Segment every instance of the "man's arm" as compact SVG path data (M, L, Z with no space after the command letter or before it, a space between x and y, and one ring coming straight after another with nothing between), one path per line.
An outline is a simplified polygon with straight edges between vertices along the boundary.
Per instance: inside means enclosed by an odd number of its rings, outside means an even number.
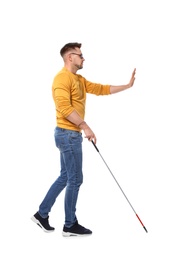
M90 141L94 140L94 143L96 143L96 137L92 130L91 129L87 124L78 114L75 110L71 113L71 114L66 117L67 119L78 127L82 130L83 130L85 134L85 138L86 138Z
M80 117L78 113L74 110L73 112L69 114L66 118L71 122L84 131L85 135L86 138L90 141L94 140L94 143L96 143L96 137L92 130L91 129L84 120ZM135 76L136 70L135 68L132 74L131 78L128 84L126 85L115 86L111 85L110 88L110 93L113 94L124 90L129 88L133 86L135 80Z
M110 88L110 94L118 93L119 92L127 89L133 86L135 79L136 68L135 70L134 68L134 72L133 70L131 78L128 84L126 85L121 85L117 86L111 85Z

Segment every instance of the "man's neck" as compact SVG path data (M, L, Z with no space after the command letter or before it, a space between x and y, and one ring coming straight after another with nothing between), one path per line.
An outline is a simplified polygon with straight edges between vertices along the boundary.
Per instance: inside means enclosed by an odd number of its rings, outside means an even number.
M76 74L76 73L78 69L75 67L70 66L66 64L63 66L69 71L74 74Z

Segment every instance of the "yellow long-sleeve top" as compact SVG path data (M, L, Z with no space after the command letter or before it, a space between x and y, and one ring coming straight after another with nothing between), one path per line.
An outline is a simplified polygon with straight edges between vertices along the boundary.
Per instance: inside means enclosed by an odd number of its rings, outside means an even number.
M72 73L64 67L55 77L53 81L52 88L52 93L55 104L56 112L56 122L58 127L67 129L71 130L80 131L80 129L68 120L65 118L69 115L75 110L83 120L85 115L85 111L86 93L89 93L97 95L110 95L110 85L105 85L94 83L88 81L82 76L78 74L74 74Z

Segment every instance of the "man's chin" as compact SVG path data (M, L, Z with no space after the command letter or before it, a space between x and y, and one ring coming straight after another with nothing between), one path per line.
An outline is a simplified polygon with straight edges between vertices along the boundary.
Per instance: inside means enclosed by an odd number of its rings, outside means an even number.
M83 68L83 65L76 65L77 69L79 70Z

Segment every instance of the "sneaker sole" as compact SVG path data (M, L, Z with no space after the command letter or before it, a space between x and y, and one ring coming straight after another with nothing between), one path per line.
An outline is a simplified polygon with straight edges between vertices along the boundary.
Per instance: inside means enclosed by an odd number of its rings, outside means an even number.
M38 220L33 216L32 215L31 220L39 226L43 231L47 233L51 233L55 231L53 230L46 230L39 221L40 220Z
M79 234L68 232L64 232L63 230L62 235L62 236L66 237L70 237L74 236L83 237L92 235L92 233L90 234Z

